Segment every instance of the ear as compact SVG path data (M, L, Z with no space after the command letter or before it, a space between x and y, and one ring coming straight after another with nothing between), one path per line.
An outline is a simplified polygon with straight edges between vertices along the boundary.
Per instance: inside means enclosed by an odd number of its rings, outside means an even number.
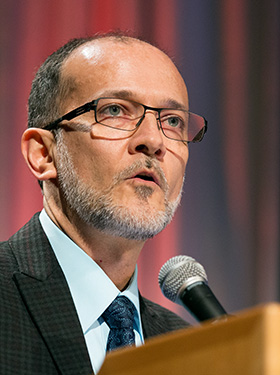
M55 144L53 134L46 130L38 128L29 128L23 133L21 141L21 147L22 153L27 164L32 173L37 179L42 181L57 178L57 173L54 161L54 148Z

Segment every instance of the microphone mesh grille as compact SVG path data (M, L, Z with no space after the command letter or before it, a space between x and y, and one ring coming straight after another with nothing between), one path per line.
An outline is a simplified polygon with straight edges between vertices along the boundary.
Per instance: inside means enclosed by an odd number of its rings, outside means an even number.
M179 291L181 287L189 278L197 276L201 277L207 281L207 276L205 271L202 265L195 261L192 257L182 255L180 256L176 256L168 260L162 267L159 273L158 279L159 285L162 291L165 296L172 301L175 302L178 296Z

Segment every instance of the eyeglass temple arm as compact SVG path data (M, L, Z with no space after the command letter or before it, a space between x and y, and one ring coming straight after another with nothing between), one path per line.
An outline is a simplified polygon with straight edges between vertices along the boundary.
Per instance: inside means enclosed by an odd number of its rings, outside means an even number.
M204 126L196 135L193 139L193 140L189 142L196 143L201 142L204 137L204 136L207 131L208 125L206 124L208 124L206 119L204 117Z
M83 114L88 112L96 107L96 102L94 101L92 102L86 103L86 104L75 109L64 115L58 119L43 127L44 130L52 130L56 128L59 124L61 122L64 120L68 120L68 121Z

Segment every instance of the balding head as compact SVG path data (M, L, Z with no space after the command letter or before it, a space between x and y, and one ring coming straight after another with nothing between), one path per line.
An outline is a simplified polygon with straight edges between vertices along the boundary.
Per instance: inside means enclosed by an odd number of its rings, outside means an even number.
M75 56L79 50L84 50L84 56L89 58L93 52L92 46L105 42L117 43L124 46L134 44L140 48L144 46L148 49L153 50L157 50L168 59L167 55L156 47L146 42L134 37L124 34L102 34L87 38L80 38L71 40L48 57L38 70L36 75L33 81L29 100L28 123L28 127L42 127L54 120L61 115L61 104L71 93L75 89L76 77L68 75L62 76L63 67L68 59Z

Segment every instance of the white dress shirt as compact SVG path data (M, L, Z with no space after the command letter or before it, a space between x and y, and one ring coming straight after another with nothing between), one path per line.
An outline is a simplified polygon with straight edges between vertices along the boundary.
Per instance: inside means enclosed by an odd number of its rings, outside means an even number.
M75 305L85 339L91 362L95 373L98 372L104 360L106 353L107 340L109 332L109 328L101 316L106 309L118 295L124 295L132 301L136 308L137 313L134 320L134 328L136 345L139 346L144 342L140 315L139 296L137 282L137 266L131 280L126 290L121 292L99 266L78 246L52 222L45 210L41 210L40 221L65 276Z

